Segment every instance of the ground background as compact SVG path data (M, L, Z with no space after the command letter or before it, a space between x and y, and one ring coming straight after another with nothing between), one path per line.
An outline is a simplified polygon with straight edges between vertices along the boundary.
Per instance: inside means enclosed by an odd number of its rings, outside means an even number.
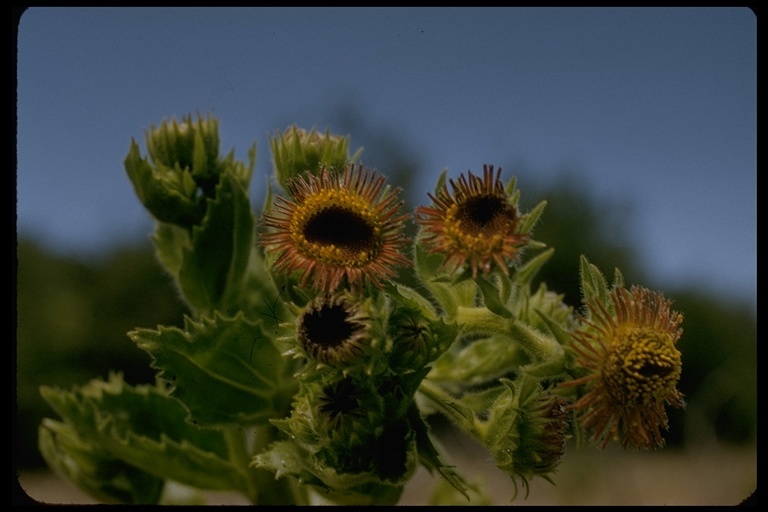
M730 448L718 445L710 445L684 450L678 449L644 452L627 452L612 448L601 451L591 448L577 450L571 447L554 478L556 486L538 478L531 482L530 495L525 499L523 489L513 505L738 505L757 489L757 446ZM515 489L507 476L497 470L486 457L485 453L472 444L458 441L463 453L454 461L468 479L482 477L495 505L509 505ZM92 504L97 503L69 482L47 471L23 472L19 477L19 482L29 496L40 502L56 504ZM434 482L426 471L419 471L408 485L400 505L426 505ZM223 493L211 493L208 504L230 505L247 504L240 496Z

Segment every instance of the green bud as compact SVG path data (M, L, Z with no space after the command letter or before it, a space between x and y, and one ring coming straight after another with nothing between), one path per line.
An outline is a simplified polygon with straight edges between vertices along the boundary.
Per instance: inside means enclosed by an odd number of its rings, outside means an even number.
M277 132L270 140L270 144L274 171L277 182L285 189L290 181L308 171L316 175L324 167L331 169L344 169L347 164L356 160L362 150L362 147L350 158L349 153L349 136L332 135L328 129L323 136L314 129L308 132L292 124L284 133Z
M152 125L151 129L146 132L146 142L149 155L154 165L187 170L195 177L195 181L204 183L212 181L215 185L219 151L218 120L210 118L206 119L198 118L197 122L193 122L190 116L186 116L180 123L173 119L169 122L165 121L156 127Z
M394 372L402 373L423 368L440 357L455 340L458 328L455 324L447 324L441 319L430 320L426 318L420 308L413 306L400 306L395 308L389 316L388 325L389 336L393 341L393 348L390 360L390 367Z
M159 126L153 126L145 133L149 159L142 157L137 143L132 141L129 153L124 162L127 173L141 202L158 221L189 227L200 224L207 211L207 200L215 197L221 174L231 174L247 189L255 159L255 145L250 152L250 167L235 161L233 151L223 159L219 155L218 121L212 118L192 120L191 116L186 116L180 123L175 120L165 121Z
M490 408L487 421L477 421L476 429L481 441L491 452L497 467L514 477L520 477L527 492L529 480L535 476L539 476L551 482L549 475L554 472L564 455L568 429L568 418L565 408L565 398L542 389L536 379L521 376L515 383L506 379L500 381L507 387L498 397Z

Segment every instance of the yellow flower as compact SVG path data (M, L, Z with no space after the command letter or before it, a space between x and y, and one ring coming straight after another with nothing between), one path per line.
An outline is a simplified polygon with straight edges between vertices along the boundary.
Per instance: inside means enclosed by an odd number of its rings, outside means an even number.
M480 270L485 275L489 274L494 263L508 276L508 264L519 256L519 249L527 240L527 235L517 232L520 222L520 216L516 206L507 193L500 179L501 168L494 174L493 166L485 165L483 179L469 171L466 176L462 174L457 181L448 180L454 193L450 194L445 183L436 191L436 195L428 194L434 204L430 207L419 206L416 211L416 221L423 229L423 241L431 252L446 255L444 266L454 272L468 261L474 278Z
M410 262L402 253L407 240L403 234L403 222L408 215L397 216L402 202L397 200L398 189L393 191L384 186L385 178L361 166L347 165L343 171L323 169L316 175L309 173L288 182L289 198L277 197L274 207L263 215L263 225L272 229L262 235L261 242L267 251L276 251L274 269L288 274L298 272L301 286L310 286L319 292L332 292L345 285L354 290L361 288L366 279L378 288L395 275L395 268Z
M572 333L572 347L578 365L589 372L586 376L560 384L564 386L585 386L585 394L569 407L577 412L582 426L592 432L591 441L604 447L612 440L619 441L623 436L622 447L646 448L665 444L660 430L669 428L665 405L684 407L683 397L676 387L682 372L681 354L675 346L681 335L682 315L672 310L670 301L661 294L636 286L628 290L623 287L614 287L610 293L611 306L595 299L588 302L588 318L582 318L582 325Z

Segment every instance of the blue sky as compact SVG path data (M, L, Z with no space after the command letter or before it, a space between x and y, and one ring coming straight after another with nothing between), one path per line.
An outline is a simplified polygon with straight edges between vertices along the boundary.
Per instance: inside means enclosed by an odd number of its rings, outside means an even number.
M263 188L263 174L271 172L267 137L292 123L334 131L340 105L350 105L375 130L395 135L417 153L424 172L416 181L422 198L445 167L451 177L490 162L505 169L505 178L522 168L546 184L557 179L561 168L577 169L578 178L600 196L632 203L631 239L638 245L645 268L669 289L691 284L756 305L756 116L757 20L746 8L40 8L26 10L18 24L17 230L63 253L90 254L109 244L148 237L152 223L136 198L122 165L132 137L143 145L144 130L166 119L199 112L219 118L222 149L244 159L253 141L259 146L254 189ZM352 132L352 149L361 145Z

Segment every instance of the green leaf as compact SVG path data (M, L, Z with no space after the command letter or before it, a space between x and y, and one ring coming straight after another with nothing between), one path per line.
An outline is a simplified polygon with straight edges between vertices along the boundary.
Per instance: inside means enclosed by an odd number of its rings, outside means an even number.
M586 257L583 254L580 258L580 269L581 285L584 303L586 304L594 300L604 304L606 303L608 296L608 285L603 275L595 265L589 263Z
M448 316L452 317L460 306L469 307L474 305L476 293L476 288L472 280L465 280L457 283L453 282L452 276L441 268L445 258L442 254L429 253L417 239L415 245L414 256L414 266L417 276L421 282L429 291Z
M543 266L554 254L554 248L550 248L532 258L523 265L517 268L515 275L515 279L519 285L529 284L537 273Z
M412 476L415 470L417 457L415 440L410 439L407 457L406 467L411 468L396 482L390 482L371 472L343 473L328 465L316 454L297 444L289 441L281 441L272 444L268 450L255 456L250 464L255 467L274 471L276 478L293 476L303 484L313 488L321 498L329 504L346 505L393 505L397 503L404 485ZM382 446L375 449L387 449Z
M183 484L205 489L242 490L246 487L243 468L237 468L229 461L226 442L220 431L201 428L186 421L188 412L183 403L167 394L164 389L147 385L132 387L124 383L120 375L112 374L108 382L95 380L70 392L48 387L41 388L41 395L62 418L64 423L45 419L40 432L41 451L51 466L58 469L90 489L96 490L110 487L113 473L126 474L130 481L139 481L149 485L153 480L146 475L161 479L171 479ZM137 497L148 498L138 491ZM117 465L110 461L121 461Z
M39 447L44 459L53 470L72 481L76 486L91 496L104 503L147 504L155 504L159 502L164 484L164 480L132 466L113 456L110 452L82 439L72 425L46 419L39 429Z
M547 200L542 200L534 209L526 214L523 218L523 222L519 232L526 233L531 231L540 218L547 204Z
M284 416L289 407L292 395L296 388L287 366L290 361L282 356L262 330L260 325L247 320L240 314L233 318L226 318L217 313L213 319L202 318L199 322L186 318L185 331L174 327L161 327L157 330L138 329L129 333L129 337L141 348L150 353L154 359L153 366L162 370L161 376L175 385L174 394L186 404L194 420L204 425L263 424L270 419Z
M200 313L210 316L214 309L233 315L237 312L241 289L240 285L247 267L253 243L254 222L247 193L233 176L223 175L219 184L215 200L210 201L207 213L201 225L193 227L191 247L182 249L183 261L178 273L179 286L189 304Z
M564 327L554 320L544 312L538 309L534 310L547 326L557 342L564 346L568 346L570 343L570 335Z
M515 315L511 312L501 300L499 294L499 290L490 282L482 276L478 276L474 279L482 293L485 306L492 312L504 318L514 318Z
M425 318L430 321L436 321L438 317L434 307L424 296L414 289L401 284L396 283L388 289L392 296L398 299L404 304L413 306L419 309Z
M531 360L525 351L521 349L519 345L511 342L508 336L493 336L476 340L460 350L447 352L435 362L430 379L440 381L457 383L463 386L477 385L487 382L516 369L522 365L529 364Z
M191 246L188 229L172 224L160 222L156 226L152 239L155 246L155 253L158 259L167 270L176 278L184 262L184 254L185 250L190 250Z
M413 404L409 410L409 422L415 433L415 437L418 451L419 459L422 465L431 472L437 471L454 489L458 491L469 501L468 486L461 475L460 475L451 467L445 465L440 459L440 453L433 443L429 435L429 428L422 418L417 407Z

